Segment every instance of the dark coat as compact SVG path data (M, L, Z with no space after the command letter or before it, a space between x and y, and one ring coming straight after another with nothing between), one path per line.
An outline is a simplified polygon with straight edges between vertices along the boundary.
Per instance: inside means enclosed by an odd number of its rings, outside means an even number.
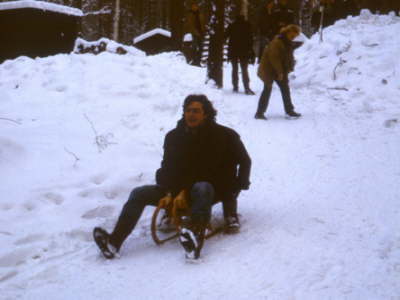
M288 25L296 23L295 22L295 15L293 11L294 10L292 10L286 6L278 4L273 10L271 15L272 21L271 19L272 25L272 32L273 36L280 33L280 29Z
M193 184L197 182L204 181L211 183L216 191L218 198L223 200L240 190L244 190L249 188L249 178L251 163L250 158L238 134L233 130L213 122L209 123L205 125L195 133L190 132L186 127L184 121L180 120L176 128L171 131L166 135L164 143L164 154L160 169L156 171L156 180L158 184L169 190L175 195L183 189L190 189Z
M225 39L229 39L228 48L228 59L230 60L238 58L250 59L254 57L253 42L253 34L251 24L247 21L239 17L236 21L229 25L225 33Z
M267 38L271 40L275 34L271 31L273 30L272 15L272 11L271 14L265 5L260 11L259 13L258 20L258 30L260 35Z

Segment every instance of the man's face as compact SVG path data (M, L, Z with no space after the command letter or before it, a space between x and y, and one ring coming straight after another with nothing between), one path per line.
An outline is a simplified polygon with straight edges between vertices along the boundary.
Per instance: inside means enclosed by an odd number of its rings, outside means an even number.
M197 11L199 8L197 4L192 4L191 7L192 12L193 11Z
M184 113L184 117L186 125L190 128L195 128L203 124L207 116L204 111L202 103L195 101L194 101L187 106Z

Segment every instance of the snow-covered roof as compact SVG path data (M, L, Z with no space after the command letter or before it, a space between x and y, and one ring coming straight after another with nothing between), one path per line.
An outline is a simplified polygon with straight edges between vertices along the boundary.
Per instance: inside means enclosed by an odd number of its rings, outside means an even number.
M172 33L164 29L160 28L156 28L154 29L136 37L136 38L133 39L133 42L134 44L139 42L152 36L158 34L160 34L170 38Z
M59 13L64 14L76 16L83 16L82 10L75 8L66 6L42 1L30 0L19 0L21 1L16 1L4 2L0 3L0 10L9 10L27 8L33 8L42 10L46 11L50 11Z

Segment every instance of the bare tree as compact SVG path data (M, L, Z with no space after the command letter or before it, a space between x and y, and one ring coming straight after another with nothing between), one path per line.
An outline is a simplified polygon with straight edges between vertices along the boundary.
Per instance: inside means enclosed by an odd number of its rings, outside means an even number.
M183 27L184 9L185 9L184 5L184 1L180 0L169 0L169 22L171 30L171 36L173 43L174 50L178 50L181 49L183 34Z
M121 1L119 0L115 0L114 18L113 23L113 40L118 41L119 41L119 28L120 24L121 6Z
M223 55L224 33L224 20L225 4L225 0L211 0L211 5L210 32L210 39L209 52L207 66L207 81L213 79L217 87L222 88L223 86Z

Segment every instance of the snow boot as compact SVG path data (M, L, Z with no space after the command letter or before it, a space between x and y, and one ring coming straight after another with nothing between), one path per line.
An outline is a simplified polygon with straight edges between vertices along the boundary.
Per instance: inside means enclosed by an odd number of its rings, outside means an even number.
M228 216L225 220L225 233L229 234L233 234L238 233L240 229L240 225L238 216L236 215L231 215L233 216Z
M248 95L255 95L254 90L253 92L250 88L246 88L245 90L245 94Z
M182 226L179 233L179 240L181 244L185 251L185 257L187 261L195 261L199 259L202 246L202 242L204 238L205 225L203 224L204 222L197 220L197 222L193 222L193 220L189 217L182 217Z
M185 258L188 260L197 260L200 256L200 249L198 240L194 232L187 228L183 227L180 231L179 238L179 240L185 251Z
M287 111L287 116L293 118L297 118L301 117L301 114L294 111L289 111L288 113Z
M112 259L116 257L118 253L117 249L109 242L110 238L110 234L108 233L103 229L99 227L95 227L93 231L93 235L94 239L102 254L106 259Z
M266 121L267 119L264 114L262 114L256 113L254 117L255 119L264 120Z

